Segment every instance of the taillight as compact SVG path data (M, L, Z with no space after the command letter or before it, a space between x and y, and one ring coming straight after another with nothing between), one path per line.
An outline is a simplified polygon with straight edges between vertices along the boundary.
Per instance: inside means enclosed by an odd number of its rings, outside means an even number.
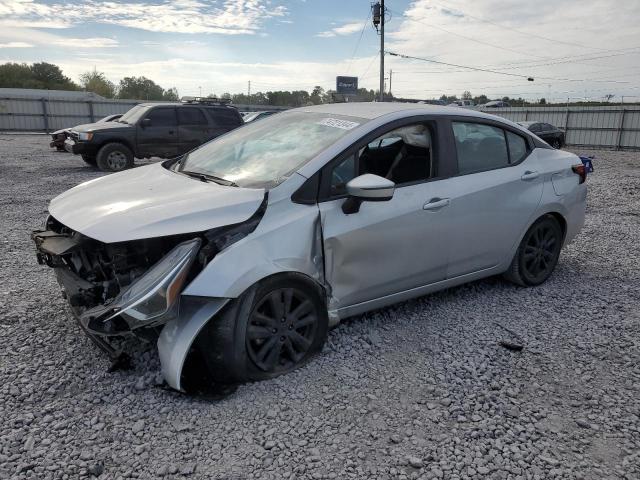
M580 179L579 184L585 183L587 175L587 171L586 168L584 164L579 164L581 165L576 165L572 166L572 171L578 175L579 175Z

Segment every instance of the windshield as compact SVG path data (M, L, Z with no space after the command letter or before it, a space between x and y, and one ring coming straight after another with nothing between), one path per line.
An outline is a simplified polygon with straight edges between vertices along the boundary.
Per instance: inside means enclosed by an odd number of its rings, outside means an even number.
M368 120L360 118L329 114L294 111L270 116L258 122L250 123L204 145L188 154L181 163L179 171L215 176L243 187L268 187L277 185L298 169L349 132Z
M136 105L120 117L118 121L122 123L135 124L147 111L149 107L147 106Z

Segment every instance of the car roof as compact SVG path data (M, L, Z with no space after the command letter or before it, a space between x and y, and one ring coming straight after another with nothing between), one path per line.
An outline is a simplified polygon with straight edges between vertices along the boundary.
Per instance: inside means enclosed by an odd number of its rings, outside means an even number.
M181 106L192 106L208 108L225 108L238 109L235 106L226 104L217 104L197 103L175 102L150 102L146 103L141 103L137 105L145 107L170 106L174 107Z
M302 107L294 110L301 111L350 116L365 118L370 120L390 114L397 113L406 112L407 116L420 114L429 115L445 116L449 115L454 116L465 116L497 120L510 124L513 123L503 118L474 110L438 105L393 102L353 102L349 103L337 103L306 107Z

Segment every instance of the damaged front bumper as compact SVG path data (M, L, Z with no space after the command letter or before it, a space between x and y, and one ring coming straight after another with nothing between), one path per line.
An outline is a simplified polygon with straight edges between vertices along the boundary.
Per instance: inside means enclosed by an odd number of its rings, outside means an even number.
M201 239L197 238L178 244L157 262L114 297L99 305L90 305L95 302L96 290L102 288L97 282L92 282L75 273L67 256L74 254L74 250L79 250L84 241L83 237L50 231L37 231L32 236L36 245L38 262L54 268L58 282L63 288L64 296L68 299L74 314L85 331L92 335L105 336L124 335L142 329L148 330L165 323L176 316L179 297L201 245Z

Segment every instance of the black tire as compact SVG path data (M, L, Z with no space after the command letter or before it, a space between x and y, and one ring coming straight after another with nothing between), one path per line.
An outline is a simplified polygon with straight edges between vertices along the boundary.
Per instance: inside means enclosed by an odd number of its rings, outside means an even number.
M84 154L81 155L81 156L84 162L92 166L96 166L96 157Z
M66 152L66 150L64 146L56 146L56 150L59 152Z
M132 151L124 144L114 142L106 144L99 150L96 158L96 162L99 169L103 171L116 172L121 171L133 167L134 161L134 157Z
M551 144L552 147L556 149L561 149L562 147L562 141L559 139L554 139Z
M218 383L229 384L269 379L289 372L307 363L322 347L326 339L328 327L328 317L322 289L306 277L299 274L284 274L267 278L252 287L228 304L223 311L209 322L198 337L197 345L207 365L211 378ZM294 327L294 316L283 316L278 323L271 300L278 297L282 300L286 292L291 292L289 314L309 310L305 315L299 314L296 321L300 326ZM261 361L260 354L263 349L266 353Z
M504 275L506 279L516 284L527 287L540 285L550 277L557 265L563 240L563 234L562 229L557 220L552 215L545 215L536 221L526 232L507 271Z

